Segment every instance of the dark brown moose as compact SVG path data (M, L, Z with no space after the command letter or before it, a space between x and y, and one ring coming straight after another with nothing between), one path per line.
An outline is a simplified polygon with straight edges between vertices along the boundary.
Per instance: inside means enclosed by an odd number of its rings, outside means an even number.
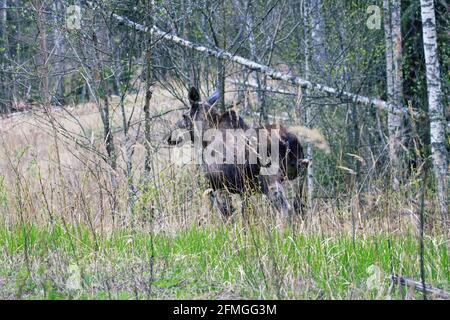
M302 213L302 188L308 161L304 157L303 149L296 135L281 125L269 125L253 129L245 123L235 110L229 109L220 114L214 105L220 95L216 92L205 101L201 101L199 91L195 88L191 88L189 94L190 108L176 124L177 129L186 130L191 141L200 149L202 156L206 153L215 156L224 161L208 162L202 162L201 167L213 191L210 198L214 206L226 217L230 216L233 210L231 205L230 194L245 194L257 192L267 195L273 205L284 215L290 217L295 213ZM288 202L282 183L286 180L293 180L298 178L293 206ZM169 145L176 145L183 141L183 137L174 137L171 133L167 141ZM239 141L227 134L231 132L240 132L245 139ZM220 139L205 139L207 133L213 131ZM278 160L278 166L271 167L274 159ZM273 141L278 141L278 150L275 144L272 149ZM273 158L275 152L278 158ZM225 161L232 158L234 161Z

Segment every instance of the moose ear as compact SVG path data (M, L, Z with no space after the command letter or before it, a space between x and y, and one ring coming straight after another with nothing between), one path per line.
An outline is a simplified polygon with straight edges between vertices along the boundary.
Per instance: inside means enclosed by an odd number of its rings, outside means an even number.
M217 90L207 99L207 103L211 106L217 101L220 95L220 91L218 90Z
M195 87L192 87L189 92L189 95L188 95L190 103L192 104L200 101L200 95L198 91Z

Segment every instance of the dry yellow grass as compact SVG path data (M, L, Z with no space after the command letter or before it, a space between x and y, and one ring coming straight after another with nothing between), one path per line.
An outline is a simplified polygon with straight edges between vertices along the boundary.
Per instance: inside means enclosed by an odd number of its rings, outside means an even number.
M129 195L126 176L125 149L120 106L118 97L112 97L111 102L115 144L118 155L117 188L113 190L110 180L111 171L102 157L106 154L103 141L103 131L101 121L96 105L91 103L59 109L53 109L48 113L40 110L0 120L0 171L6 205L0 206L2 222L10 223L22 219L29 221L47 223L50 219L63 218L68 222L89 224L95 230L107 231L114 228L133 225L173 234L191 224L223 223L211 209L204 191L207 187L202 175L194 165L179 163L180 149L168 149L163 140L171 125L179 118L181 111L170 112L160 117L155 117L151 144L153 152L151 187L148 196L138 192L134 202L140 214L131 217L127 203ZM335 199L317 199L306 221L299 222L299 232L360 233L375 233L381 231L409 232L417 230L417 204L407 203L405 199L390 197L382 193L367 195L367 203L363 208L357 200L356 193L337 207ZM124 100L128 117L132 112L130 138L138 137L133 147L133 182L138 189L144 161L144 145L139 121L142 117L143 95L130 95ZM182 107L181 103L175 99L164 89L156 86L151 102L153 115ZM271 216L273 211L264 196L251 196L251 215L256 223L268 225L265 216ZM291 129L303 139L324 150L329 151L328 143L317 129L295 127ZM139 207L144 199L151 207L142 211ZM150 219L143 211L152 213L154 223L148 224ZM278 217L273 227L278 228L283 224ZM184 153L189 151L189 145L183 145ZM239 197L235 197L236 206L240 206ZM379 200L371 201L375 197Z

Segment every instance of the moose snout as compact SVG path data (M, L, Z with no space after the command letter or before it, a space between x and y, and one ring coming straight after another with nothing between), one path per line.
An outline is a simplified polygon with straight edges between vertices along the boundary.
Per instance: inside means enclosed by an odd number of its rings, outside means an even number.
M299 160L299 162L300 166L307 167L309 166L310 162L310 160L308 159L303 159Z
M185 141L185 138L190 134L188 129L178 126L178 122L176 128L171 130L166 140L169 145L178 145L184 141Z
M172 145L177 145L183 141L183 136L178 133L179 134L176 134L176 130L172 130L169 134L166 140L169 145L174 146Z

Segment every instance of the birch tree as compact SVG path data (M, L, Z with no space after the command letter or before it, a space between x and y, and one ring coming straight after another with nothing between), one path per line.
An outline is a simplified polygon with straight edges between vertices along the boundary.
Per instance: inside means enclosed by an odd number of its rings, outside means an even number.
M326 51L324 43L324 17L322 14L322 0L309 0L310 20L311 46L311 50L313 54L313 62L315 70L319 77L323 82L326 77L324 67L326 63Z
M248 13L246 21L246 28L248 33L249 43L251 58L256 61L257 59L257 47L254 33L253 12L253 5L252 0L248 0ZM265 121L263 122L267 122L267 118L265 110L265 95L260 76L258 72L251 72L252 76L257 84L257 90L256 94L257 102L260 108L260 122Z
M310 36L309 32L310 26L310 16L309 18L310 10L310 1L304 1L302 10L304 29L304 71L305 79L309 81L310 75L310 57L309 53L310 43ZM306 157L311 161L308 167L307 172L307 200L309 208L313 207L312 206L312 200L314 189L314 165L312 160L313 154L312 145L308 143L306 147ZM311 119L311 108L307 107L305 111L305 121L306 125L310 125ZM307 94L309 91L307 89Z
M0 77L0 99L4 100L4 102L0 101L0 111L7 112L9 108L8 107L9 96L8 95L8 84L7 86L8 78L6 72L2 72L6 69L8 56L7 39L8 39L7 32L7 0L0 0L0 62L0 68L2 71ZM3 105L3 110L1 109Z
M145 150L144 173L144 183L146 189L150 175L151 169L152 154L150 143L151 135L150 102L153 94L152 89L153 74L152 71L152 39L151 32L145 36L147 37L145 45L145 81L146 79L145 87L145 100L143 109L144 113L144 126ZM147 0L147 24L152 26L153 22L153 18L152 14L153 5L152 0Z
M423 36L423 45L425 57L428 100L428 110L430 125L431 152L433 167L436 181L439 205L440 211L445 221L448 220L448 187L446 183L448 174L447 155L445 147L445 127L444 106L442 102L442 93L440 75L440 67L438 57L435 10L434 4L433 0L420 0L421 9Z

